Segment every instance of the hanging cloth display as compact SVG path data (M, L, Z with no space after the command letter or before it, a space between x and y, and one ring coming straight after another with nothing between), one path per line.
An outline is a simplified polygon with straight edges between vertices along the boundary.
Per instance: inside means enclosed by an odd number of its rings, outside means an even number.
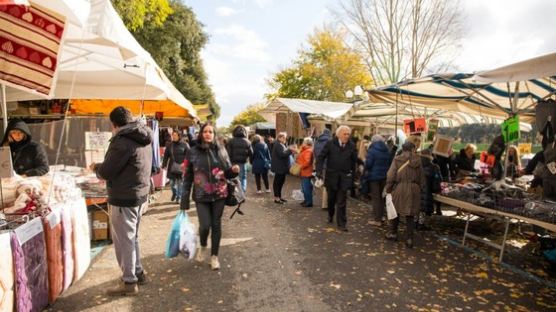
M62 246L62 223L61 216L59 211L53 210L47 216L43 218L43 226L45 234L46 249L48 265L49 303L53 303L63 291L64 283L63 251Z
M43 310L48 304L48 278L46 248L42 223L40 218L36 218L22 225L15 230L12 239L12 246L14 258L16 294L16 310L38 312Z
M2 256L0 259L0 293L3 294L0 298L0 311L14 311L14 274L13 257L9 256ZM5 255L12 255L12 250L10 240L10 232L0 233L0 254Z

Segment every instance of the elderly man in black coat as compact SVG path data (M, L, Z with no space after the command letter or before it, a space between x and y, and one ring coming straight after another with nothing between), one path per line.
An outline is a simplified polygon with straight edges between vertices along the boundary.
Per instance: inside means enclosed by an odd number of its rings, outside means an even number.
M357 153L355 145L350 139L351 129L346 126L340 126L336 131L336 137L332 138L325 146L317 158L317 175L321 177L324 164L326 161L325 178L325 185L328 195L328 222L332 223L336 208L337 210L337 224L339 229L343 231L347 231L347 221L346 210L347 192L352 186L354 174L356 169L357 159Z

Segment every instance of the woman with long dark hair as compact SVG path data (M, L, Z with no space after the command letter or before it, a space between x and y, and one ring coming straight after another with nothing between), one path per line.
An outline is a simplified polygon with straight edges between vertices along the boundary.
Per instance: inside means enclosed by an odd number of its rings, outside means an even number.
M180 132L175 130L171 135L172 141L167 144L164 154L162 166L167 168L167 175L170 183L172 194L171 202L172 201L180 202L183 186L182 187L183 175L183 171L181 170L181 166L189 149L188 143L183 142ZM178 171L174 168L180 169Z
M223 213L227 191L226 179L236 177L240 169L237 165L232 166L226 150L218 142L213 124L207 123L200 128L196 146L192 147L186 157L182 199L180 209L187 211L190 207L190 195L196 204L199 223L200 247L196 255L196 260L201 262L205 260L208 236L211 231L211 269L216 270L220 269L218 254L221 236L221 220ZM190 193L193 187L193 194Z

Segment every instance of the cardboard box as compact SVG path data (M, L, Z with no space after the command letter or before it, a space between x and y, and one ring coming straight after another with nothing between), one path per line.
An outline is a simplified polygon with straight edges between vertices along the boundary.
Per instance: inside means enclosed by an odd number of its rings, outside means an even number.
M105 240L109 239L109 217L104 211L100 210L94 210L92 213L92 229L93 233L92 237L92 241Z

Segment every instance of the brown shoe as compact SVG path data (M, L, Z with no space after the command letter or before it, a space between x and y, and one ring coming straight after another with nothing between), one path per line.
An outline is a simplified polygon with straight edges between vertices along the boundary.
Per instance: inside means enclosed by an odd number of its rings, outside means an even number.
M112 296L133 296L137 295L139 291L137 283L126 283L122 281L120 281L117 286L114 287L107 290L107 295Z

